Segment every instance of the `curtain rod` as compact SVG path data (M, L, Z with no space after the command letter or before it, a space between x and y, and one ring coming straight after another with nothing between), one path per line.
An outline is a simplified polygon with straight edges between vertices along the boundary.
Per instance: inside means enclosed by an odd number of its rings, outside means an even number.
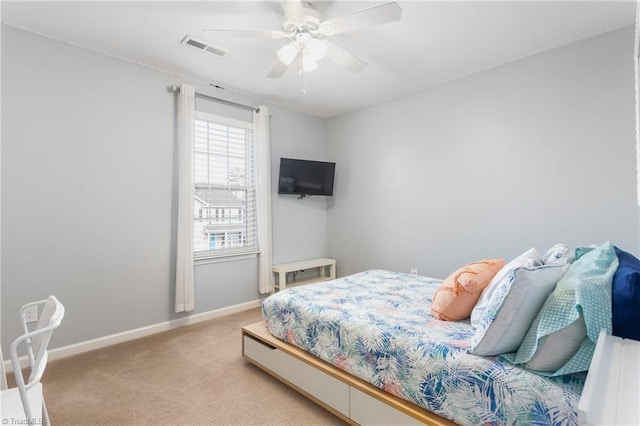
M195 92L195 97L209 100L222 103L233 106L245 109L254 111L258 113L260 112L260 108L235 102L199 93ZM180 87L175 85L171 85L173 86L169 86L169 90L176 93L180 91Z

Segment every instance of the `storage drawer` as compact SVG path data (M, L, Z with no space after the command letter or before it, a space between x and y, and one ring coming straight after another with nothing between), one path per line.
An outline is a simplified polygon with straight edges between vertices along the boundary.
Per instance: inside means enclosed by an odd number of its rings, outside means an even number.
M349 385L319 371L298 359L285 354L278 349L270 346L248 335L244 335L244 355L292 384L298 388L308 393L347 417L349 416Z
M350 394L351 407L350 418L359 424L364 425L421 425L422 423L416 419L408 415L389 406L375 398L368 395L367 394L352 387Z

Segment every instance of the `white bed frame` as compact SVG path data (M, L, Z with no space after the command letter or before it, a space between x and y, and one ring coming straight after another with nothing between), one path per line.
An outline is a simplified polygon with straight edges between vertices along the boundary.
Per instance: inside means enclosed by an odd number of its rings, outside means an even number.
M449 426L456 424L414 404L394 396L319 359L303 350L280 340L271 335L266 328L265 323L262 321L242 328L242 352L244 358L326 409L338 417L351 424L372 425L412 425L423 424Z

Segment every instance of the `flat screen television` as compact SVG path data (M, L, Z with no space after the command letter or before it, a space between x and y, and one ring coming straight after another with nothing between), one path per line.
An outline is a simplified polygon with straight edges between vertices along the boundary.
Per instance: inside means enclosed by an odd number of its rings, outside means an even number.
M278 194L291 194L298 195L302 198L313 195L333 196L333 190L335 167L335 163L331 162L304 160L287 158L281 158L280 163L279 175Z

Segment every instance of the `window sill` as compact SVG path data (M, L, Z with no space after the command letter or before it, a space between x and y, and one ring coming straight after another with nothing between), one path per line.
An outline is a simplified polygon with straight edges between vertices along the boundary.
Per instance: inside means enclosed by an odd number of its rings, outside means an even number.
M259 251L254 251L245 252L237 253L228 253L210 254L206 255L198 256L194 258L194 265L200 265L243 260L255 258L259 253Z

